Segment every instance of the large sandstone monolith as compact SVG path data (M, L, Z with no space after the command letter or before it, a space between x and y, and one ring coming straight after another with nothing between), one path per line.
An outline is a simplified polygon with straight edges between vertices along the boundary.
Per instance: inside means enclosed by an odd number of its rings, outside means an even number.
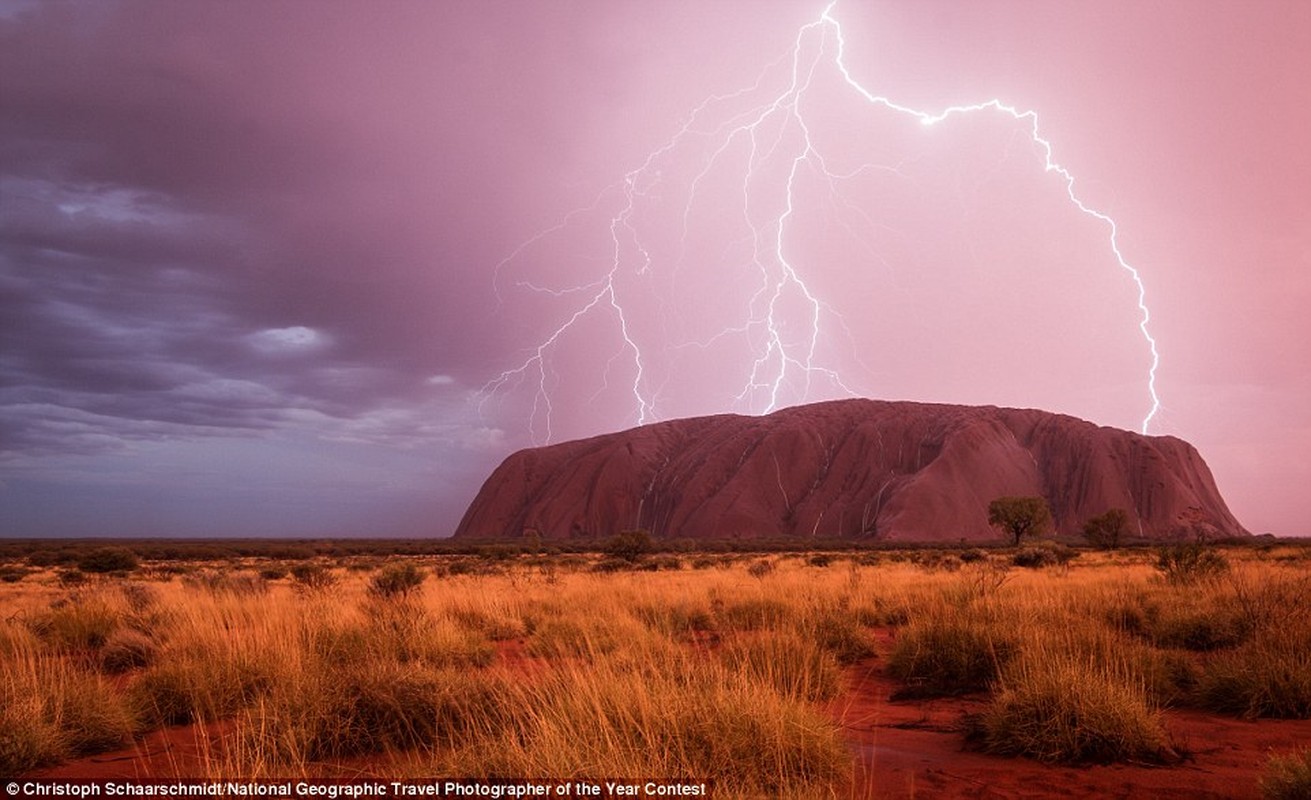
M999 537L986 521L988 502L1003 495L1039 495L1048 499L1059 535L1074 537L1087 519L1115 507L1128 512L1130 535L1158 538L1185 533L1218 536L1248 536L1226 506L1203 459L1188 442L1169 436L1146 436L1044 411L850 399L793 407L760 417L724 415L666 421L612 434L523 450L508 457L490 476L464 516L455 536L472 539L605 537L622 530L645 529L657 537L871 539L899 541L993 540Z

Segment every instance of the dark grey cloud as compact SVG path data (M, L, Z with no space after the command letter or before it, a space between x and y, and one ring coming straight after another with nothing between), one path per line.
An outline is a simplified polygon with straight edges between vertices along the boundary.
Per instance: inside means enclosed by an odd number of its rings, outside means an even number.
M397 146L395 122L324 83L365 66L367 52L347 53L350 9L320 10L311 4L214 8L206 4L115 3L106 5L54 4L22 10L0 22L0 92L6 100L0 127L0 313L6 329L0 348L1 449L10 452L85 452L118 447L121 442L248 432L309 425L333 434L396 440L407 424L417 438L433 433L416 414L393 414L381 428L370 415L462 394L465 384L429 384L429 376L473 373L461 340L493 337L490 323L458 299L488 255L467 252L470 199L450 200L447 186L416 194L406 163L415 153ZM347 146L362 124L380 127L376 148ZM311 47L287 48L284 41L308 39ZM424 76L400 73L388 79L413 82ZM452 170L445 156L437 172Z
M522 316L498 315L491 270L535 226L559 213L524 187L567 181L587 194L614 178L614 152L592 153L578 131L596 128L641 94L633 48L649 60L653 44L627 36L649 23L604 3L566 13L516 2L388 3L385 14L367 3L116 1L17 5L0 14L0 313L7 325L0 351L0 385L11 430L33 404L96 415L96 419L247 430L287 424L278 409L310 411L343 421L402 406L425 407L435 397L465 396L518 356L506 337L526 325ZM278 347L277 331L307 331L314 345ZM31 437L12 435L0 447L20 450Z

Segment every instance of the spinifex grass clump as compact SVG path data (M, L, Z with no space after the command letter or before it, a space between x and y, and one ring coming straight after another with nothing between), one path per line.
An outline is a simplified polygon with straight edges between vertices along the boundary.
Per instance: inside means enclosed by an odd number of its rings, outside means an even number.
M1213 608L1199 610L1176 606L1172 609L1163 611L1156 619L1148 632L1156 644L1162 647L1170 647L1202 652L1219 650L1237 646L1249 638L1252 632L1248 624L1235 609Z
M1195 699L1202 707L1249 718L1266 717L1304 719L1311 718L1311 577L1302 572L1268 571L1264 574L1241 573L1229 579L1233 587L1220 598L1232 614L1236 613L1246 635L1239 645L1216 653L1206 660L1198 682Z
M657 602L645 601L635 604L630 612L651 629L678 641L687 641L694 638L699 634L714 631L717 624L709 604L705 602L688 599L682 599L669 602Z
M475 598L465 598L446 606L446 614L462 628L481 635L492 641L504 641L517 639L525 636L531 631L520 610L511 603L500 601L496 598L479 597Z
M593 660L613 653L621 644L622 638L617 635L613 625L604 620L575 617L549 616L534 623L534 629L527 641L526 650L530 655L550 659L584 658Z
M219 569L201 569L182 576L183 585L219 595L223 594L240 595L256 595L265 593L268 589L268 579L262 574L266 569L258 573L239 572Z
M53 648L64 652L84 654L102 647L121 622L121 610L104 595L99 593L76 593L57 601L49 608L32 616L28 624L34 633Z
M873 640L868 631L848 608L833 607L815 610L803 623L802 634L833 655L840 664L852 664L873 656L875 652Z
M454 667L487 666L494 660L494 646L482 632L465 628L448 618L435 616L403 607L370 612L371 618L367 628L368 636L378 654L402 664L416 662L437 667Z
M502 684L509 697L509 715L500 726L485 726L482 736L466 740L462 748L436 751L416 769L422 774L604 776L646 781L652 776L693 776L714 781L718 798L826 796L850 775L850 757L835 726L806 702L780 695L761 677L725 668L719 663L646 638L633 641L633 658L551 670L530 682L516 681Z
M329 614L285 593L275 602L264 593L217 591L207 582L189 582L172 588L168 613L159 617L161 626L152 638L159 642L153 664L135 674L125 691L141 718L156 726L225 719L253 703L294 670L305 641L300 620Z
M896 694L900 698L962 695L989 689L1017 648L1012 636L999 624L980 614L972 614L960 608L956 613L940 611L915 618L901 631L889 659L888 672L906 685Z
M1267 800L1304 800L1311 797L1311 749L1304 749L1297 752L1272 756L1268 763L1260 784L1263 798Z
M1075 763L1088 762L1105 763L1127 761L1167 762L1177 759L1159 715L1151 704L1146 689L1130 665L1113 660L1105 661L1069 642L1056 641L1028 649L1005 669L989 707L972 723L974 735L988 752L1026 756L1045 761Z
M1122 592L1110 601L1103 614L1105 621L1113 628L1141 638L1159 647L1205 652L1235 647L1250 638L1256 624L1233 596L1217 587L1205 592L1196 587L1170 585Z
M64 657L42 654L36 641L18 642L0 666L0 774L13 776L35 767L73 757L123 746L130 742L138 723L123 701L107 682Z
M815 701L829 700L836 696L840 687L840 672L837 660L830 653L794 632L776 632L763 635L749 635L732 639L722 648L720 655L728 668L771 686L784 697Z
M141 672L129 686L128 697L138 716L156 726L183 724L195 721L221 720L248 706L265 693L280 677L278 668L270 659L248 652L213 655L201 650L170 649L165 649L155 665Z
M107 674L119 674L151 665L155 660L157 652L156 643L148 636L140 631L128 628L123 628L114 631L107 639L99 654L99 663L102 671Z
M1311 626L1264 630L1239 648L1216 655L1204 665L1197 689L1198 702L1206 708L1249 718L1267 717L1274 718L1311 719Z
M721 629L728 631L749 631L781 628L785 625L792 610L789 604L784 600L767 596L761 596L730 600L720 600L716 605L715 612L716 622Z
M380 659L348 665L307 665L307 671L272 692L245 715L243 728L246 748L287 765L419 748L449 747L484 736L489 729L503 728L508 710L508 695L493 677L415 664L398 664Z

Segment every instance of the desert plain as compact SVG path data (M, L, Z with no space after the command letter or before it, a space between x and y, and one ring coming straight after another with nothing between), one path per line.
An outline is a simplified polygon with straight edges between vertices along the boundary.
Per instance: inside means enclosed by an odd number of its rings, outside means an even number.
M398 554L371 545L294 547L265 543L252 549L70 546L56 552L9 547L0 596L0 773L34 778L419 779L440 776L545 780L596 779L706 783L713 797L1306 797L1311 755L1311 548L1293 542L1078 550L1043 541L1012 547L755 551L724 546L665 553L658 547L571 552L548 546L469 545L446 553Z

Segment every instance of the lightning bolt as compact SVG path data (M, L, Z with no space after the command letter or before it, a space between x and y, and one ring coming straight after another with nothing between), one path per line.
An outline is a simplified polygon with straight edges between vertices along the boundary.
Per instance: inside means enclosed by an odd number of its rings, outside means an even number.
M667 156L704 140L702 164L688 184L687 200L682 210L681 252L671 257L670 280L681 270L694 201L703 182L717 166L744 147L740 215L748 231L751 269L757 282L740 321L703 341L688 341L674 348L710 348L729 335L747 339L752 352L748 374L734 401L762 414L778 408L788 390L810 399L817 380L827 392L856 395L835 369L820 363L821 330L828 319L845 328L843 318L813 291L787 249L789 226L797 212L796 186L803 170L829 185L831 198L837 183L873 169L897 174L897 165L866 164L845 174L832 171L817 147L802 107L821 63L833 66L846 87L869 105L917 120L926 129L965 115L996 113L1019 124L1041 156L1044 173L1056 173L1072 206L1105 226L1110 251L1137 288L1138 327L1151 355L1146 385L1150 406L1140 425L1145 435L1161 406L1155 382L1161 357L1149 327L1151 316L1141 275L1122 253L1116 220L1085 203L1076 192L1074 175L1055 160L1053 144L1040 133L1038 115L995 99L944 108L936 113L915 109L870 91L853 76L846 62L846 39L834 11L836 0L813 21L799 28L790 51L765 69L752 87L704 99L665 143L598 196L591 206L572 211L558 224L531 237L496 266L496 289L500 297L501 271L547 237L566 229L576 218L614 196L619 207L608 218L609 256L603 276L576 286L552 287L520 279L515 287L557 299L577 297L576 305L517 365L502 372L482 388L482 402L527 382L533 388L528 430L534 441L552 441L552 394L559 380L552 366L552 355L586 317L609 314L618 334L617 349L607 363L601 392L608 388L611 369L618 360L628 361L631 377L623 390L632 397L633 416L640 425L656 419L662 385L653 385L626 299L643 293L643 285L662 264L644 234L642 202L652 200L666 182L661 166ZM733 104L758 94L768 74L784 65L788 71L787 87L766 101L735 110ZM752 189L778 160L785 165L773 208ZM803 308L800 335L783 308L788 302ZM703 121L711 109L726 109L728 119L707 126Z

